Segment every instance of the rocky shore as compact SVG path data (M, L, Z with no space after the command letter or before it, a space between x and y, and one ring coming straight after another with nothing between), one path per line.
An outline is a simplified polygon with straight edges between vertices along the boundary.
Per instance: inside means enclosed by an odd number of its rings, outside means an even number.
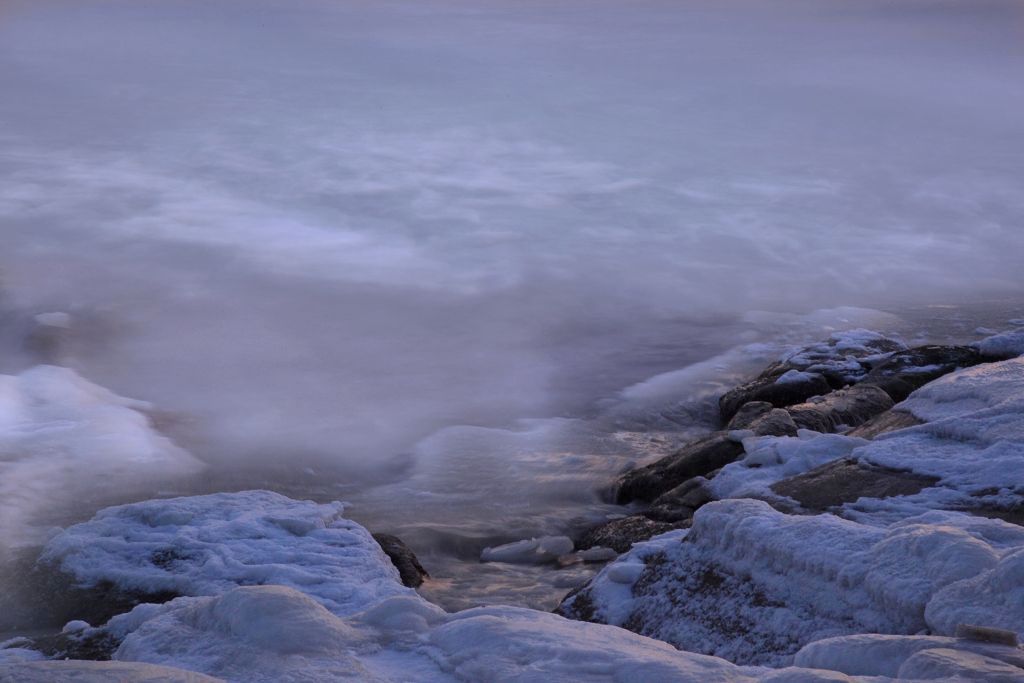
M449 614L413 590L430 577L409 548L395 536L374 535L345 516L345 505L298 501L265 490L145 501L103 509L92 520L68 528L48 541L36 566L54 593L69 593L79 610L60 635L0 642L0 681L630 681L815 682L914 680L1024 681L1024 553L1024 345L1024 326L968 346L917 346L862 329L839 333L773 364L754 379L721 395L721 429L609 482L604 495L634 512L588 530L577 538L553 536L486 549L485 561L550 563L609 562L592 580L570 592L555 613L492 605Z

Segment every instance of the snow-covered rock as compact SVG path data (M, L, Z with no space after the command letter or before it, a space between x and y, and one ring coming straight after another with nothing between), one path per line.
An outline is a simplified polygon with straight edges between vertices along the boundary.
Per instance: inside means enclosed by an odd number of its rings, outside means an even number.
M801 430L796 437L749 437L743 440L745 453L744 457L724 467L708 484L716 498L757 497L773 495L768 486L782 479L800 474L819 466L849 455L853 450L866 444L867 440L834 434L822 434L808 430Z
M1014 506L1024 502L1024 468L1022 464L1024 449L1024 357L975 366L945 376L916 391L899 408L910 412L924 424L881 435L853 454L870 463L939 478L941 487L927 490L907 501L892 501L881 507L892 517L904 516L930 508L947 507Z
M976 343L977 348L983 355L998 358L1006 358L1024 355L1024 328L1017 328L992 335Z
M561 611L573 616L626 627L692 651L717 655L739 663L785 664L800 646L825 637L862 632L911 634L927 629L950 636L958 622L970 616L972 623L1024 631L1024 584L1010 585L1020 558L1013 548L1024 545L1024 529L1003 522L948 512L894 524L887 529L858 523L830 515L798 516L782 514L760 501L742 499L711 502L696 513L692 530L667 534L638 545L603 570L584 590L566 600ZM976 610L964 599L981 602Z
M0 375L0 549L41 542L48 532L42 523L80 496L98 497L123 492L137 486L200 470L203 465L152 428L142 411L150 407L146 403L121 397L87 380L70 369L42 364L16 375Z
M762 670L739 667L723 660L679 651L669 645L616 628L570 621L552 614L507 607L480 608L449 615L399 583L397 572L366 530L341 516L342 504L322 505L289 499L263 490L151 501L110 508L54 538L46 548L46 557L87 585L110 583L125 591L178 593L184 596L163 604L142 604L95 629L75 622L69 630L88 636L102 632L119 644L113 656L119 662L136 662L122 678L148 680L163 666L198 672L228 681L466 681L674 681L752 683L761 679ZM102 672L94 664L68 665L56 672L48 661L26 674L25 654L0 665L0 679L32 675L37 680L96 680L96 675L121 675L114 663ZM616 581L633 581L644 566L617 567ZM165 680L207 680L172 671ZM566 545L562 539L541 539L539 545Z
M336 614L351 614L385 597L411 592L401 584L398 571L366 529L342 516L344 506L340 503L319 504L308 501L298 501L267 491L250 491L148 501L103 509L92 520L69 528L46 544L41 560L58 565L84 587L109 584L129 594L215 595L240 585L274 584L294 587L320 602Z
M891 636L876 634L862 634L821 640L803 647L794 658L797 667L838 671L855 676L883 676L932 680L938 677L926 672L927 657L913 658L920 652L938 650L944 653L938 657L945 662L942 679L978 680L977 675L995 674L997 678L979 680L999 680L998 675L1015 672L1018 682L1024 674L1024 649L1002 645L995 645L939 636ZM979 663L972 655L984 657L999 664ZM957 652L957 656L950 656L948 652Z

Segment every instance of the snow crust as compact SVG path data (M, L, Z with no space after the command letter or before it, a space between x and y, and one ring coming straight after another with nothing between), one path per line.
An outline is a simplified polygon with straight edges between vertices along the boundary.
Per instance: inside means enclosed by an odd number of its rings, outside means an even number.
M198 471L202 464L152 428L143 412L149 404L121 397L66 368L42 364L16 375L0 375L0 550L41 542L49 532L42 520L82 494L101 498L107 494L124 491L133 486Z
M1009 548L1024 547L1023 529L1003 522L951 512L933 513L931 517L907 519L885 528L863 524L830 515L798 516L782 514L760 500L736 499L710 503L696 512L692 529L663 536L639 545L604 569L591 584L589 595L602 622L630 626L687 650L712 654L743 663L785 665L800 646L825 637L862 632L911 634L926 630L950 636L962 622L1024 631L1024 582L1019 580L1024 554Z
M45 546L41 560L57 564L85 587L108 583L130 593L154 594L171 592L182 596L215 595L240 585L274 584L293 587L314 598L336 614L351 614L387 596L411 592L400 584L397 570L365 529L343 517L343 503L318 504L310 501L297 501L269 491L252 491L147 501L104 509L88 522L72 526Z

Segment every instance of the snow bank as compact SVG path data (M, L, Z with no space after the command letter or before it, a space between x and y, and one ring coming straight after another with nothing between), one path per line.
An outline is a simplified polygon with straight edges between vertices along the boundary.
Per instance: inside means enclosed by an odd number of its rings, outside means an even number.
M216 595L239 585L273 584L293 587L314 598L336 614L352 614L389 595L408 594L394 566L364 527L342 517L342 503L318 504L308 501L296 501L268 491L250 491L140 502L103 509L91 521L71 527L46 544L41 561L56 563L85 587L108 583L128 593L156 594L170 592L180 595Z
M42 365L15 375L0 375L0 546L14 547L41 541L48 531L41 527L43 520L82 496L101 497L163 478L199 471L201 464L152 428L142 411L149 405L113 394L66 368Z
M1023 530L1003 522L948 512L921 519L909 519L883 529L827 515L787 516L759 501L739 499L710 503L697 511L691 531L663 536L641 544L604 569L581 594L567 602L573 610L588 605L597 621L625 626L688 650L721 656L740 663L785 664L800 646L825 637L863 632L912 634L927 629L950 636L961 621L1024 631L1024 582L1014 580L1024 556L1010 549L1023 541Z

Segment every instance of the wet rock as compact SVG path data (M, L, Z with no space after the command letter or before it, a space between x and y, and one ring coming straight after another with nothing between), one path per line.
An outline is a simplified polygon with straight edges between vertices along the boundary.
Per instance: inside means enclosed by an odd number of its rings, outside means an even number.
M846 433L847 436L871 439L881 434L917 425L923 423L910 412L892 409L881 413Z
M388 534L373 534L373 537L398 570L403 584L408 587L415 588L420 586L429 575L419 562L414 552L398 537Z
M750 430L759 436L796 436L798 427L786 410L773 407L771 403L762 401L755 401L744 404L728 423L726 431L741 430Z
M863 498L883 498L914 494L937 483L939 478L903 471L893 470L869 465L852 458L842 458L819 467L803 474L776 482L770 487L776 494L796 500L804 509L818 512Z
M615 497L617 503L622 504L635 500L650 501L688 480L698 476L703 476L732 462L743 454L743 445L723 432L718 432L687 446L672 454L648 466L630 471L619 479Z
M648 518L656 521L673 523L691 519L695 511L705 504L715 499L707 486L708 480L704 477L696 477L685 482L655 499L650 508L643 513Z
M803 373L799 376L787 381L778 381L785 372L777 373L780 368L770 369L756 379L726 392L719 400L719 408L723 422L729 422L742 406L751 402L767 402L779 409L805 401L813 396L829 393L833 389L821 374L813 373Z
M968 346L953 346L927 345L894 353L884 361L874 366L862 381L863 384L877 386L886 391L897 402L904 400L911 392L939 377L955 370L979 364L988 360L975 348Z
M586 532L579 540L576 545L578 549L583 550L598 547L610 548L619 553L627 552L634 543L646 540L652 537L672 530L689 526L689 520L676 523L669 523L653 521L642 515L636 515L608 521Z
M843 425L854 427L864 423L871 418L892 408L894 404L892 398L883 390L877 386L862 384L836 391L824 396L814 398L807 402L789 407L788 413L797 427L825 433L835 432L838 426Z

